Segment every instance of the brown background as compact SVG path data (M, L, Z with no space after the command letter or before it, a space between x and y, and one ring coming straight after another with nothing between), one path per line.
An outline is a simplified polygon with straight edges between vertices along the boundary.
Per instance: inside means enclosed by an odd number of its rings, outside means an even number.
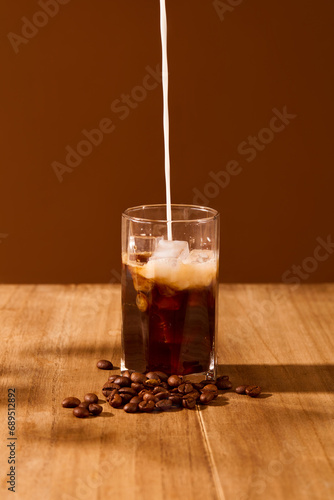
M25 44L20 44L16 55L7 34L21 34L24 16L30 20L40 8L37 1L7 0L1 4L1 115L0 278L2 282L106 282L116 280L120 265L120 217L123 209L137 204L164 202L162 114L161 86L151 91L124 120L110 109L111 102L142 84L148 65L154 69L160 60L159 0L70 0ZM223 170L230 159L238 160L243 171L208 201L222 213L221 279L226 282L253 282L280 281L283 272L312 255L319 236L325 239L333 232L333 80L334 2L301 0L242 1L220 19L211 0L168 0L172 183L172 201L192 203L196 187L202 194L210 178L209 173ZM105 116L112 119L115 127L81 164L59 182L51 165L54 161L65 162L65 146L75 147L84 137L80 131L94 129ZM237 152L239 144L269 124L273 108L282 109L298 116L250 162ZM329 281L334 279L334 254L309 275L308 281Z

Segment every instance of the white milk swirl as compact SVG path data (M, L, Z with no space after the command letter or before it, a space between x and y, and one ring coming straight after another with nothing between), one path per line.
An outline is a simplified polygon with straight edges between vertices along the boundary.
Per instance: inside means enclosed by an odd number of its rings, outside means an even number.
M167 221L167 228L168 240L172 240L172 226L171 222L172 218L171 207L170 171L170 162L169 139L169 120L168 97L168 69L167 46L167 21L165 0L160 0L160 26L162 49L162 77L163 99L163 120L164 142L165 170L166 196L166 203L167 211L166 215Z

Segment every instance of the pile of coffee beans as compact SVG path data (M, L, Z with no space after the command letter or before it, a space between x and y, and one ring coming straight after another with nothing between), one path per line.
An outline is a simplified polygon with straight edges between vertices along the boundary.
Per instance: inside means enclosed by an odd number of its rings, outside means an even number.
M219 391L232 390L232 384L227 375L221 376L214 380L203 380L197 383L188 381L186 376L175 375L169 375L160 371L142 373L126 371L119 375L111 375L102 388L102 392L110 406L114 408L121 408L128 413L160 411L167 411L173 408L180 408L193 409L197 405L207 405L217 398ZM87 393L82 402L77 397L66 397L61 404L65 408L73 408L73 414L78 418L85 418L100 415L102 408L98 403L98 396L93 393ZM234 390L238 394L245 394L253 398L260 395L261 389L258 385L240 385ZM102 370L113 370L113 364L107 360L101 360L97 362L97 367Z
M220 377L215 380L206 380L196 383L188 381L186 377L175 375L169 375L159 371L143 373L126 371L121 375L111 375L106 383L102 386L102 392L110 406L114 408L123 408L126 413L161 411L167 411L173 408L181 408L192 409L198 404L207 405L214 400L218 396L219 390L224 390L231 389L232 385L228 376L224 376Z
M77 397L69 397L65 398L62 402L62 406L65 408L73 408L73 415L78 418L86 418L90 416L95 416L99 415L102 411L102 406L98 404L99 399L97 395L93 393L88 393L84 396L84 400L82 403Z

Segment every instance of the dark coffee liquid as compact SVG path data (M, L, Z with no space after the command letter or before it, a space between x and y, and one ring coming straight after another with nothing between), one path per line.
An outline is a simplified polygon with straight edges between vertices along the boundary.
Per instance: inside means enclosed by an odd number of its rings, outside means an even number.
M123 263L122 303L123 307L123 358L127 369L143 372L158 370L171 374L185 374L205 372L209 371L213 364L216 298L216 278L211 282L210 286L193 287L179 290L153 279L147 279L139 275L136 271L136 267ZM140 263L148 259L141 255L133 257Z

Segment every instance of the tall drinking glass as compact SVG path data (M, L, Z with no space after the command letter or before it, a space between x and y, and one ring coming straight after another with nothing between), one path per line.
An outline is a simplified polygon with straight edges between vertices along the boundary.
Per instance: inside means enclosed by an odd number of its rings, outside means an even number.
M168 374L191 375L200 374L210 378L215 378L216 364L218 284L219 250L219 213L214 209L192 205L172 205L172 222L166 222L166 205L146 205L127 209L122 215L122 351L121 370L133 370L141 372L158 370ZM168 238L168 224L171 225L172 240Z

